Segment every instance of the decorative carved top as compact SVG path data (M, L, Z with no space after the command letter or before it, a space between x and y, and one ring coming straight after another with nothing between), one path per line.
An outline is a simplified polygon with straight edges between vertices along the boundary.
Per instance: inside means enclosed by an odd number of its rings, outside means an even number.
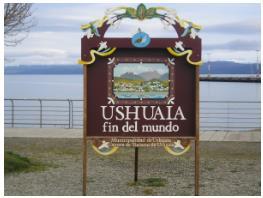
M186 20L179 18L174 10L163 7L152 7L148 8L143 4L139 4L137 8L129 7L118 7L107 10L105 16L100 20L93 21L80 27L85 32L85 36L82 39L82 51L80 64L88 65L93 63L96 59L95 54L101 56L107 56L112 54L117 48L134 48L142 46L146 48L162 48L167 49L170 54L177 57L186 55L186 60L191 64L197 66L201 65L201 40L198 36L201 26L198 25ZM172 26L175 30L177 32L178 38L148 38L149 43L146 45L134 45L134 39L132 42L130 38L105 38L104 36L108 28L118 22L125 18L141 20L144 20L156 18L160 19L166 26ZM144 38L138 38L137 42L142 42ZM143 33L147 36L147 33L141 32Z

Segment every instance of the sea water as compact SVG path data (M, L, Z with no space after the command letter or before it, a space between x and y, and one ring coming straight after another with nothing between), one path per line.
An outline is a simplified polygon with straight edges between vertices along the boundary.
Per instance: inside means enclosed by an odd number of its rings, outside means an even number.
M255 129L260 128L261 123L260 120L260 100L261 102L260 93L261 83L215 82L208 82L200 81L200 115L201 129L206 130L242 129ZM5 75L4 86L5 87L4 96L6 99L10 98L29 99L33 98L38 99L83 99L83 75ZM80 113L79 123L82 121ZM80 105L79 109L81 112L82 108ZM163 97L161 94L157 97ZM5 119L8 117L5 113ZM59 104L56 103L55 106ZM66 120L67 115L65 117Z

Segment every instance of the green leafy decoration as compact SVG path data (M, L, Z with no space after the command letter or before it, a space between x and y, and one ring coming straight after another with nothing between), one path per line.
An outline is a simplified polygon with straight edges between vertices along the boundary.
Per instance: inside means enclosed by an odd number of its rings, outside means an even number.
M152 8L154 7L147 9L146 13L146 17L149 18L151 18L159 16L159 14L157 14L157 12L156 8Z
M126 8L126 13L125 13L123 18L128 17L126 18L131 18L135 19L136 17L136 9L129 7L130 8Z
M139 4L137 8L138 9L135 9L131 7L127 7L125 8L125 12L126 13L117 15L117 18L121 19L126 18L136 19L140 20L156 18L160 18L165 16L157 13L157 9L153 7L148 9L146 7L144 4Z
M146 16L146 12L147 10L145 5L143 4L139 4L139 6L137 8L136 15L139 20L144 20Z

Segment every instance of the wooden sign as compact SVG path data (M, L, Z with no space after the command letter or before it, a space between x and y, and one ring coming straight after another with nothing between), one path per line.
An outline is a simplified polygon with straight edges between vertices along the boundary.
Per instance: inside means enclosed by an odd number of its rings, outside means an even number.
M148 8L141 4L136 8L126 8L122 7L114 9L101 20L95 21L81 27L86 34L81 41L81 59L79 63L84 65L84 128L83 132L84 146L84 160L86 160L86 139L92 139L94 150L103 155L113 154L121 146L138 147L163 146L170 153L176 155L184 154L190 147L190 140L195 140L196 151L199 140L199 72L198 67L201 63L201 40L197 34L201 27L195 24L181 19L170 10L162 7ZM168 25L174 28L177 38L151 38L148 33L143 31L141 26L131 38L108 38L104 37L107 30L118 21L125 18L143 20L157 18ZM123 10L126 14L119 14L117 10Z
M195 67L189 65L183 58L174 59L165 49L159 48L153 50L149 49L127 49L119 48L114 54L110 56L110 60L105 59L97 60L92 66L88 67L88 82L86 86L88 94L87 107L88 105L87 118L88 126L86 135L91 138L126 137L132 138L139 137L195 137Z

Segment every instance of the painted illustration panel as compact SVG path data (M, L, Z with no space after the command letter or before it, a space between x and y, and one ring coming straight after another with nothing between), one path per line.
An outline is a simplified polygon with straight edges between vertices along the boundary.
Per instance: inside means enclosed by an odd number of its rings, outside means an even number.
M119 63L114 67L113 76L113 92L117 99L123 99L163 99L169 96L169 69L166 64L160 63Z

